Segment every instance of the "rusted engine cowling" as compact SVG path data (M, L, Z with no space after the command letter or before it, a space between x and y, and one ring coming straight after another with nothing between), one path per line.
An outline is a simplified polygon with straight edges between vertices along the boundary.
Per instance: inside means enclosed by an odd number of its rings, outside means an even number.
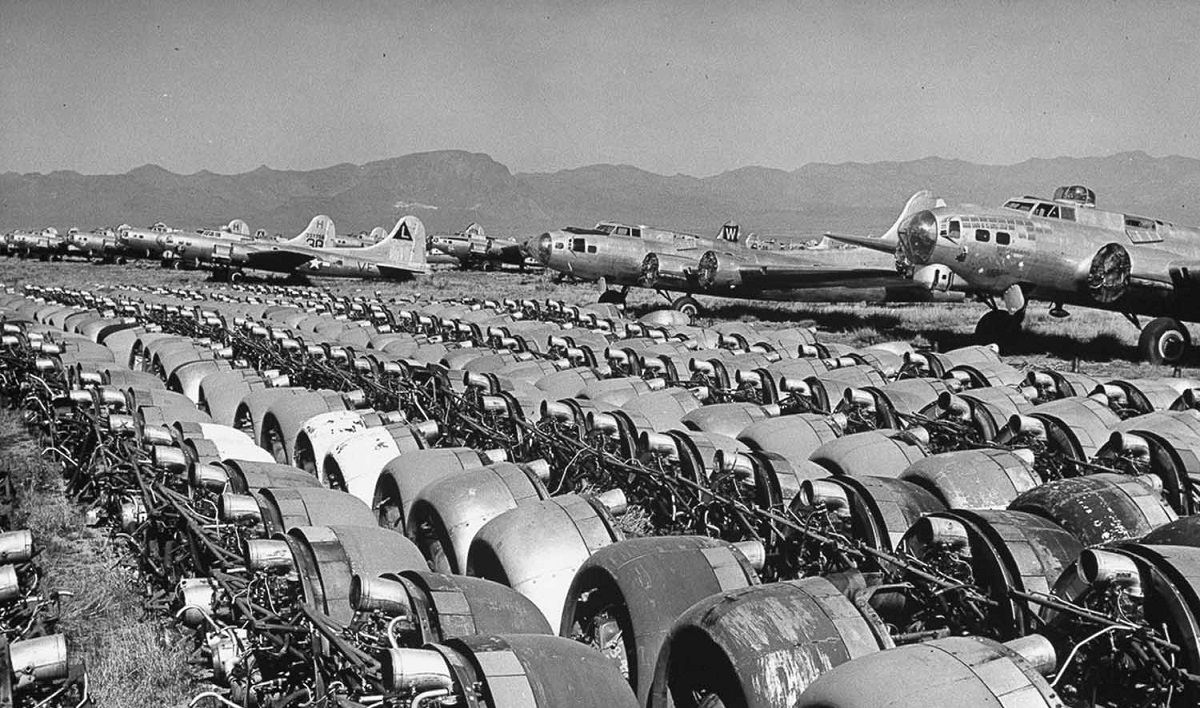
M189 486L195 490L204 490L214 493L225 491L240 494L245 494L263 488L299 487L321 487L318 479L297 468L272 462L263 462L232 459L227 459L219 463L194 463L189 468Z
M372 501L376 482L385 465L398 455L427 447L437 434L437 423L430 421L415 425L397 423L366 429L354 434L335 445L326 455L322 464L322 478L328 486L343 490L366 502Z
M616 491L599 496L569 494L540 501L523 503L491 519L478 530L470 544L466 564L466 574L488 579L510 586L534 602L552 624L560 621L568 589L578 569L593 552L625 538L609 511L624 512L624 495ZM529 553L530 548L538 548L536 553Z
M232 365L229 361L222 359L200 359L177 367L171 371L167 381L167 388L184 394L194 403L198 403L200 398L200 386L205 377L213 374L232 370Z
M942 394L952 393L958 389L944 379L900 379L885 386L853 387L845 390L835 410L848 416L860 417L863 423L873 428L903 428L908 424L906 419L937 401Z
M1055 595L1067 601L1157 629L1160 635L1180 647L1176 652L1157 648L1153 651L1174 670L1194 674L1200 671L1200 644L1195 640L1200 621L1200 547L1126 542L1082 551L1078 561L1065 571L1053 590ZM1148 673L1161 682L1165 678L1156 660L1143 656L1140 662L1130 661L1130 648L1120 641L1114 649L1110 646L1080 647L1080 656L1061 682L1076 694L1095 698L1097 705L1134 705L1141 702L1173 708L1188 708L1200 704L1200 689L1194 681L1180 681L1170 689L1147 681ZM1060 653L1068 651L1096 629L1093 623L1077 623L1070 614L1057 612L1054 607L1045 607L1041 613L1054 635L1063 637ZM1109 661L1106 666L1088 671L1097 654ZM1113 661L1120 663L1121 671L1113 671Z
M177 423L176 428L181 448L189 461L213 462L231 458L265 462L273 461L273 457L266 451L259 447L242 432L232 427L213 423Z
M651 430L664 430L676 427L682 427L684 419L687 415L702 408L702 401L689 389L675 387L637 396L622 404L620 409L630 414L640 414L648 423Z
M189 402L185 400L177 402L167 402L160 404L141 405L131 408L134 419L139 428L173 426L180 423L212 423L211 418L198 410Z
M947 393L940 396L935 404L920 411L922 416L968 425L979 437L981 442L991 441L1006 427L1014 415L1026 415L1034 406L1030 398L1023 390L1009 387L985 387L954 394Z
M377 521L380 526L406 532L406 521L416 496L427 485L456 473L481 467L492 462L487 455L468 447L453 447L409 451L395 457L385 464L377 480L372 505L377 511Z
M151 374L119 369L110 369L103 374L105 385L117 388L127 388L131 387L143 389L150 389L165 388L165 384L159 379Z
M1058 708L1064 704L1037 668L1052 671L1052 664L1047 662L1048 642L1035 635L1033 639L1015 640L1005 644L981 637L953 637L899 647L867 656L832 668L814 681L793 705L797 708L872 708L885 705L889 708L980 707Z
M1155 411L1166 411L1175 407L1184 392L1200 386L1200 381L1189 379L1152 378L1154 379L1119 379L1106 382L1097 386L1090 394L1103 396L1114 410L1123 418L1143 415Z
M1005 509L1019 495L1042 483L1033 470L1034 457L1031 451L1023 449L1007 450L987 448L940 453L916 461L901 473L900 478L922 486L937 496L951 509Z
M1113 432L1108 443L1100 451L1096 459L1099 464L1119 467L1131 465L1137 471L1157 477L1163 486L1163 497L1179 515L1188 515L1200 512L1200 507L1194 489L1196 479L1200 479L1200 434L1184 428L1169 418L1165 420L1147 420L1145 426L1130 426L1134 430ZM1190 412L1153 413L1124 421L1128 424L1141 418L1157 418L1180 415L1193 416Z
M224 493L218 499L218 511L222 522L255 522L266 536L277 534L297 526L362 526L373 527L377 525L373 511L364 503L340 491L317 487L280 487L256 490L247 495Z
M972 364L964 364L956 366L947 372L947 379L953 380L963 389L971 389L991 387L1007 387L1016 386L1023 381L1024 375L1022 371L1002 361L991 361Z
M260 446L272 453L278 463L285 464L295 464L294 451L295 440L306 421L316 415L352 408L355 401L352 395L325 389L303 393L273 401L263 416L257 440ZM360 400L362 392L356 392Z
M635 377L622 377L624 378L606 379L600 380L588 386L583 397L608 404L619 406L629 401L634 397L644 395L654 391L662 390L665 386L665 382L660 379L647 380Z
M578 708L637 708L637 701L619 672L594 649L561 637L532 634L498 634L449 639L443 643L426 645L425 649L393 650L385 655L382 668L385 689L401 689L433 696L450 695L457 705L474 705L480 708L559 708L563 706ZM419 674L408 670L410 666L420 668Z
M845 389L886 385L886 379L876 370L870 367L856 365L843 367L798 380L786 375L780 378L780 388L787 394L780 392L786 399L787 395L797 396L806 401L812 412L831 414L844 395Z
M1190 515L1162 525L1154 529L1140 539L1141 543L1148 545L1167 545L1200 547L1200 515Z
M1162 499L1154 484L1144 478L1111 473L1102 473L1050 482L1022 494L1011 503L1010 509L1032 513L1057 523L1087 546L1142 537L1156 527L1176 520L1176 515Z
M838 476L803 483L801 492L792 499L790 510L800 518L804 518L819 505L834 515L842 526L842 532L875 548L891 551L918 519L930 513L945 510L945 505L935 496L923 488L905 480L867 476Z
M866 348L854 350L844 355L844 358L852 359L855 363L869 366L875 369L888 378L893 378L903 366L905 355L915 351L910 343L897 341L881 343Z
M919 444L905 434L894 430L871 430L844 436L824 443L810 454L809 459L825 467L835 474L864 476L895 477L899 475L913 463L927 456L927 451Z
M497 633L554 634L541 612L529 599L507 586L490 580L462 575L449 575L422 570L406 570L373 578L358 575L351 581L350 606L358 612L378 611L387 616L406 616L412 618L420 643L439 642L452 638Z
M4 653L7 659L6 664L1 670L7 674L4 678L7 690L19 694L24 692L38 682L60 680L68 678L72 672L70 656L66 636L62 634L51 634L11 642ZM18 701L15 705L22 705L26 701Z
M372 578L389 571L426 569L425 561L411 541L394 531L368 526L308 526L291 528L282 538L288 544L306 599L335 620L345 624L351 619L352 611L349 600L352 580L356 574ZM254 556L256 541L248 541L247 556ZM255 565L251 557L249 565Z
M133 369L129 364L133 349L138 341L149 332L143 326L121 329L108 334L99 342L114 352L114 361L125 364L128 368Z
M694 603L712 595L737 590L758 583L758 578L746 557L734 544L698 535L626 539L598 550L584 562L576 574L567 593L559 630L560 635L595 645L613 642L601 649L623 668L642 705L646 704L660 650L674 621Z
M267 412L276 401L283 398L289 398L308 393L307 389L290 386L282 386L269 388L253 389L246 393L236 407L232 425L251 436L256 441L261 440L262 422Z
M752 449L778 454L789 458L808 459L811 454L823 444L837 438L841 433L841 426L844 419L838 416L829 416L818 414L791 414L761 420L746 427L737 435L737 439Z
M548 397L554 400L578 396L591 384L600 379L595 370L588 368L577 367L548 374L534 381L534 386L545 392Z
M1044 402L1065 398L1086 396L1101 383L1098 379L1082 374L1056 370L1044 369L1032 371L1026 376L1025 385L1034 388L1037 392L1037 401Z
M1035 406L1023 415L1013 417L1005 428L996 437L996 443L1009 444L1030 437L1045 442L1049 451L1061 456L1077 460L1090 460L1108 440L1110 432L1120 422L1120 418L1104 404L1092 398L1076 397L1052 401Z
M864 614L827 579L816 577L802 580L757 585L716 594L697 602L676 620L658 658L648 705L654 707L698 708L715 705L772 708L795 705L804 689L826 669L891 647L887 630L873 613Z
M191 343L191 338L159 332L146 332L139 334L129 345L129 355L126 362L131 370L149 371L151 366L154 348L161 346L169 342L174 343Z
M731 437L714 433L684 430L671 430L663 434L646 431L639 433L639 449L644 453L654 455L665 455L668 460L678 466L677 473L698 482L707 478L723 460L731 462L750 451L744 444Z
M103 344L107 337L123 329L131 329L138 326L137 320L133 318L97 318L82 324L78 327L78 332L94 342ZM114 361L127 362L127 357L119 359L114 351Z
M751 403L731 402L700 407L683 416L682 423L689 429L720 434L730 437L736 437L746 428L765 419L780 415L778 405L771 404L765 406Z
M758 450L736 455L733 460L726 460L721 452L715 466L719 469L749 470L754 481L756 500L765 508L783 510L787 508L798 493L805 481L823 479L828 476L829 470L805 458Z
M219 359L221 352L210 347L189 342L188 346L172 346L156 352L152 362L153 372L167 381L169 389L182 391L182 389L171 385L174 374L187 365L203 362L212 362ZM232 353L229 349L224 353Z
M292 456L290 463L315 475L319 474L326 454L341 442L365 429L391 423L401 422L403 418L399 413L380 413L371 409L345 409L331 411L314 415L303 422L291 446Z
M199 409L208 413L215 422L226 425L234 425L236 412L243 399L253 390L264 389L269 386L267 379L253 372L244 369L210 374L201 379L199 390L199 396L196 404Z
M906 370L910 370L917 376L943 378L954 366L994 362L1000 360L999 349L997 345L974 345L955 349L944 353L928 351L913 351L904 353L904 362Z
M1039 628L1041 623L1030 625L1030 619L1037 609L1011 596L1013 591L1049 594L1062 573L1078 556L1083 547L1075 537L1053 522L1028 513L1005 510L954 510L933 513L918 520L906 534L898 547L912 556L948 573L954 571L953 564L969 565L974 583L994 600L977 631L987 631L1002 640L1024 636ZM886 608L880 608L886 622L903 625L907 618L886 616ZM939 567L946 559L950 559L948 567Z
M470 545L476 534L487 522L519 504L542 500L550 496L543 482L549 471L545 462L533 464L496 463L446 476L425 486L413 501L406 526L408 536L414 540L429 560L432 568L437 572L460 573L466 569Z

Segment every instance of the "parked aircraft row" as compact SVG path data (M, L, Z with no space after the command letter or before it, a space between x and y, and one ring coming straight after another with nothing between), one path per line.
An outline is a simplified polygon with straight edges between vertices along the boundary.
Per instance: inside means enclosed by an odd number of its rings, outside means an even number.
M569 227L536 235L523 242L488 237L476 223L457 234L426 237L424 226L414 215L402 218L386 235L380 230L354 243L339 239L330 218L316 216L302 234L281 242L252 237L244 221L236 220L221 228L182 231L156 227L59 234L53 230L10 234L5 245L11 252L48 257L74 252L104 259L125 255L165 258L195 264L235 279L244 269L304 274L405 279L428 271L427 245L465 265L525 263L527 257L560 274L602 284L601 302L620 303L632 287L650 288L672 299L674 307L694 314L701 308L693 294L756 299L794 299L799 290L818 288L882 288L888 299L910 299L957 292L988 305L975 330L980 340L1003 343L1018 336L1029 301L1051 302L1050 315L1066 318L1065 304L1120 312L1140 330L1139 349L1144 358L1155 363L1177 363L1191 348L1190 334L1182 322L1200 320L1200 229L1177 226L1162 220L1096 208L1094 192L1082 186L1060 187L1051 199L1022 195L992 209L968 205L950 206L927 190L912 195L893 226L878 237L829 233L826 238L893 255L894 265L840 262L827 251L752 248L742 241L739 227L727 223L715 237L614 222L602 222L591 228Z

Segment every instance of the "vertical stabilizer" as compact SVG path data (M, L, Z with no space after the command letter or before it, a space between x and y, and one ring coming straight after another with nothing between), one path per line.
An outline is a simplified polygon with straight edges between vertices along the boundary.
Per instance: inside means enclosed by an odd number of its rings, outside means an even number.
M288 243L316 248L325 248L332 245L336 236L336 231L332 219L325 215L316 215L302 233L286 242Z

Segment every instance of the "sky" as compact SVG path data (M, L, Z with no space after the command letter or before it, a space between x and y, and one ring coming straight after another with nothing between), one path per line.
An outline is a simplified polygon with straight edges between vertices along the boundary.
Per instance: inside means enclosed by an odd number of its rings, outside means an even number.
M1102 0L826 2L578 1L241 0L0 0L0 171L118 173L151 162L176 172L238 173L256 168L306 169L446 148L487 153L516 172L549 171L597 163L629 164L659 173L704 176L750 164L792 170L808 162L895 161L934 156L1005 165L1033 157L1096 156L1131 150L1200 158L1200 3Z

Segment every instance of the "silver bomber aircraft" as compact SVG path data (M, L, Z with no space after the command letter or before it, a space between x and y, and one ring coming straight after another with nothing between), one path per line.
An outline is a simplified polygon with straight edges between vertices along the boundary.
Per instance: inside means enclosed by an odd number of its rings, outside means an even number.
M463 268L478 267L485 268L506 263L524 267L526 256L521 245L516 240L488 236L479 224L473 222L458 234L435 234L430 237L430 248L438 252L451 257Z
M325 247L326 238L333 233L332 221L326 216L315 217L305 231L291 240L280 242L256 241L209 243L210 251L198 257L202 265L212 268L216 274L234 280L240 279L244 270L256 270L292 274L297 276L308 275L406 280L428 272L426 257L426 234L422 222L412 215L401 218L384 238L374 245L362 247Z
M248 225L242 219L234 219L227 224L215 229L203 228L189 230L172 228L160 222L149 228L140 228L124 225L118 229L119 239L123 245L126 255L137 258L159 259L166 265L180 263L179 244L201 239L206 240L236 241L249 240L251 235Z
M796 299L798 290L810 288L882 288L889 298L921 296L923 291L897 272L890 262L864 266L862 253L839 250L775 250L750 248L742 242L737 224L725 224L715 238L650 227L604 222L591 229L571 227L535 236L525 242L526 252L549 269L584 280L601 282L601 302L622 303L630 287L651 288L671 300L671 293L686 293L672 301L672 306L695 316L701 305L691 294L705 294L723 297L780 300ZM900 222L923 208L935 206L931 193L923 192L913 197L896 223L883 237L844 237L848 239L865 238L875 244L888 242L894 251Z
M900 257L918 269L914 278L933 290L963 290L988 303L991 308L979 321L975 333L984 340L1003 341L1017 336L1029 300L1052 302L1051 316L1066 317L1065 304L1119 312L1140 329L1139 352L1152 363L1179 363L1192 343L1183 321L1200 322L1200 229L1177 226L1159 219L1097 209L1094 192L1082 186L1059 187L1052 200L1029 196L1010 199L1000 208L957 206L923 210L909 217L899 231ZM1142 326L1139 315L1154 318Z

